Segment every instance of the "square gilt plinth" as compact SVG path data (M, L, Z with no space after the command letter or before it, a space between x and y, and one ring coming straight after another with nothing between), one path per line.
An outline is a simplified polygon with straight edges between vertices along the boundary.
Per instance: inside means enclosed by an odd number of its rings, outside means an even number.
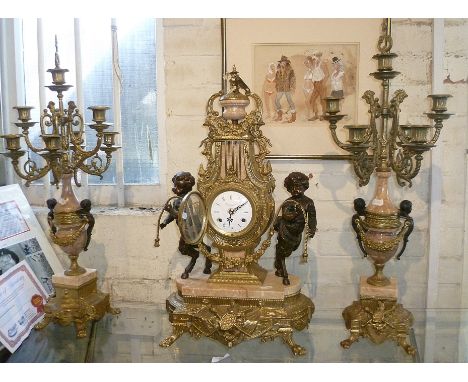
M44 307L45 314L44 318L35 328L39 330L44 328L51 322L55 322L61 325L66 326L74 324L76 328L76 337L81 338L87 336L86 323L89 321L95 321L99 320L107 313L116 314L120 313L120 309L115 309L110 306L109 294L101 292L97 289L97 273L95 269L86 269L86 273L76 276L68 276L64 274L53 275L52 280L56 294L52 297L48 299L47 303Z
M387 340L392 340L397 342L408 354L413 355L416 349L407 342L407 337L414 320L412 314L397 302L398 296L397 280L394 278L390 278L390 284L386 286L374 286L367 283L367 277L361 276L360 280L359 295L359 300L354 302L349 306L345 308L342 314L345 321L346 328L350 331L350 337L340 342L343 348L347 349L361 337L369 338L374 343L379 344Z

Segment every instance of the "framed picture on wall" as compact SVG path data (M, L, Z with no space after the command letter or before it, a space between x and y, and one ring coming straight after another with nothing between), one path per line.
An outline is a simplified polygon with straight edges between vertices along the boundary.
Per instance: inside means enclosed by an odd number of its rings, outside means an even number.
M340 125L365 123L367 116L366 104L361 98L361 91L372 86L373 78L368 74L375 70L375 64L370 58L375 50L375 38L379 35L382 19L225 19L223 27L224 36L223 53L225 67L223 71L230 71L234 65L250 88L261 97L263 104L263 117L265 124L262 130L272 143L271 155L286 158L292 156L337 159L332 157L345 157L345 153L332 140L327 121L323 120L324 106L323 98L330 96L342 97L341 106L342 113L346 114ZM341 140L346 140L344 129L337 129Z

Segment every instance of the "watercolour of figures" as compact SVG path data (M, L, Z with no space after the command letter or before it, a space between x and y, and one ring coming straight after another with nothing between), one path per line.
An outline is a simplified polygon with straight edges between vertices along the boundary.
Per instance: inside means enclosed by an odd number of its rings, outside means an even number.
M345 121L355 121L357 105L357 68L359 45L350 43L338 44L258 44L254 45L254 90L261 96L264 106L264 120L266 124L271 126L289 124L296 126L306 126L321 125L325 105L323 98L330 96L343 98L341 102L341 108L346 115Z

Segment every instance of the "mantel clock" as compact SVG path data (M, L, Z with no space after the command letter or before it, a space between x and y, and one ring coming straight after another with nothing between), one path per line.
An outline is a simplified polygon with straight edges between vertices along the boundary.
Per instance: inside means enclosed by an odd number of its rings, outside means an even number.
M281 278L259 266L258 261L270 245L274 230L275 206L272 194L275 186L270 163L266 158L270 143L260 129L262 125L262 101L245 84L234 67L228 75L231 90L226 94L221 91L211 96L208 101L204 126L208 127L208 136L202 142L202 152L208 161L199 168L197 186L199 190L188 194L181 201L178 213L178 226L184 243L198 244L198 251L218 266L212 275L176 279L177 291L168 297L166 304L173 333L161 342L160 346L169 347L184 333L188 333L196 338L209 337L231 347L245 340L259 338L264 342L279 337L287 344L295 355L305 355L305 348L295 343L292 335L294 330L302 330L307 327L314 310L312 300L301 293L301 282L297 276L291 275L289 284L284 286ZM222 110L215 110L215 101L219 101Z
M219 269L210 277L210 282L234 282L252 284L262 284L266 274L256 263L270 244L270 236L265 240L263 245L255 251L263 235L271 224L274 213L274 201L272 195L276 183L271 173L271 165L265 158L268 153L269 140L262 134L260 128L263 124L261 112L261 100L256 94L251 93L234 68L232 72L228 74L231 90L227 95L219 92L210 97L207 107L207 117L204 125L209 128L208 137L202 142L203 152L207 159L206 168L202 164L199 169L198 190L206 201L208 222L206 235L212 240L217 253L209 253L203 245L199 247L202 253L213 261L219 263ZM218 98L223 110L222 115L214 109L214 103ZM254 108L248 115L245 109L250 103L251 98L254 102Z

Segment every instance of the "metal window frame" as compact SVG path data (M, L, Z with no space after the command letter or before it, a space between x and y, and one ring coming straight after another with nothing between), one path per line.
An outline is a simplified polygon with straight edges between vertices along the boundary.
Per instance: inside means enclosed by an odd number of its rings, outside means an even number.
M124 207L125 206L149 206L163 204L168 195L166 187L167 171L166 160L165 105L164 91L165 87L162 19L155 19L156 47L157 114L158 138L159 184L124 184L124 167L122 150L118 150L114 155L116 163L116 184L108 185L99 185L89 184L87 174L81 174L82 187L75 189L78 198L90 198L95 205ZM11 124L16 118L12 106L24 103L24 81L22 37L22 19L0 19L0 78L3 90L2 105L2 119L4 133L15 132L15 126ZM7 162L5 176L7 184L19 183L32 205L44 205L46 199L53 196L58 197L57 190L51 186L45 177L43 184L33 184L28 187L24 187L23 183ZM76 101L80 110L84 110L82 70L81 59L80 20L75 17L74 22L76 76L74 85L77 93ZM40 109L45 108L47 102L45 94L45 70L42 35L42 19L38 18L37 24L38 38L38 68ZM121 85L115 70L113 70L114 130L121 133L120 112L120 99ZM112 32L112 25L117 24L113 18L109 26L112 38L113 63L116 59L114 49L117 45L117 34Z

